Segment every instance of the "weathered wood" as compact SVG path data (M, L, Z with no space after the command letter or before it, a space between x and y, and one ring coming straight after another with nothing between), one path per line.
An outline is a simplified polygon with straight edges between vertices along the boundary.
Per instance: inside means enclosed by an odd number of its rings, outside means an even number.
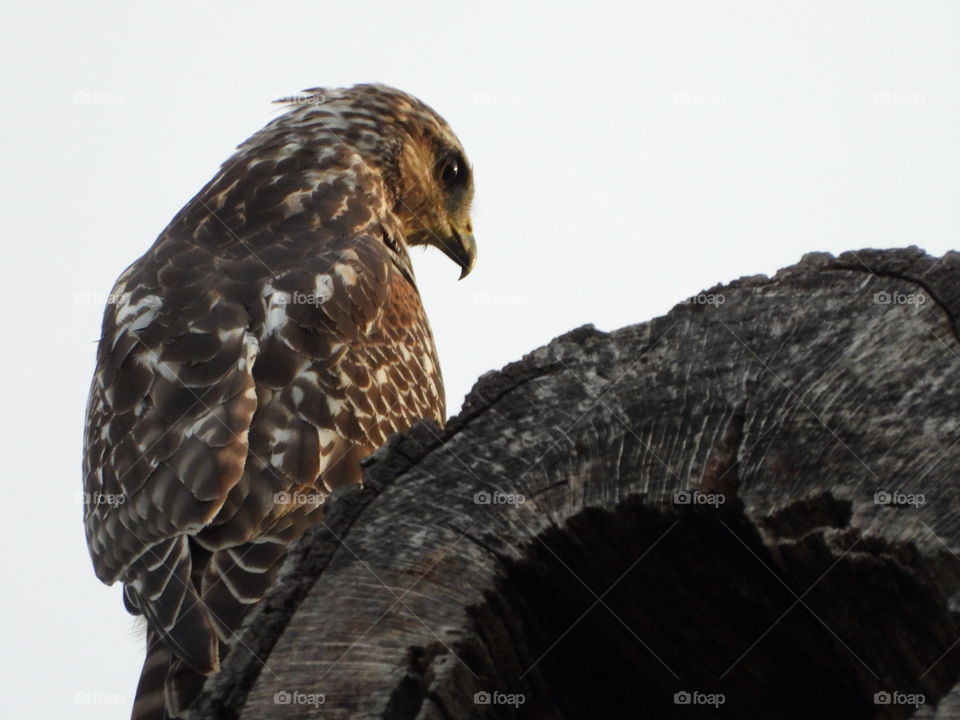
M424 423L393 440L367 463L365 488L335 498L326 521L297 546L274 593L247 619L239 647L205 688L197 718L379 718L400 719L713 717L842 718L956 717L960 699L959 557L960 375L960 254L937 259L911 249L810 256L772 278L751 277L708 291L659 319L606 334L586 326L479 380L462 411L444 431ZM720 707L674 704L679 692L701 693L694 700L724 698ZM875 704L875 693L891 692L892 704ZM499 692L490 705L474 701Z

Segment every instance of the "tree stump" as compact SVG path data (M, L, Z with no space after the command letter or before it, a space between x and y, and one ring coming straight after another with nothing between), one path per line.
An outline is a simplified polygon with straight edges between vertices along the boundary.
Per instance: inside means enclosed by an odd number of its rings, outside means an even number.
M912 249L809 256L773 277L748 277L697 295L662 317L610 333L581 327L478 381L460 414L443 430L422 422L367 460L364 488L334 496L325 521L297 543L272 594L251 613L222 671L209 679L193 718L385 718L391 720L634 718L960 718L960 485L960 350L956 322L960 306L960 253L937 259Z

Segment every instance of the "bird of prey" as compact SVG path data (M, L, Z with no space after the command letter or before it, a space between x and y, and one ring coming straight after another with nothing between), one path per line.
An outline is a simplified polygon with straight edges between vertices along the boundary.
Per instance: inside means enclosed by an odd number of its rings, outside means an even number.
M228 651L245 611L265 596L292 541L322 519L324 499L337 488L361 483L359 460L420 418L445 421L444 389L433 339L416 284L407 248L416 245L435 245L469 274L477 258L471 224L472 172L459 141L441 116L412 96L380 84L336 89L315 88L282 101L287 110L247 140L169 224L146 253L120 275L106 308L87 411L84 449L85 531L97 576L106 583L123 582L125 607L147 621L147 654L132 714L138 720L181 716Z

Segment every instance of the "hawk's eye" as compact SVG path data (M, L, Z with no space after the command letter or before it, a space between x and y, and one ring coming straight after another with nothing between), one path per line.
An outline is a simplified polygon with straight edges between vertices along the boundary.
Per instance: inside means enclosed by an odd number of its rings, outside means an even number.
M458 153L450 153L441 160L439 167L439 178L441 182L446 189L451 189L465 182L467 173L464 161Z

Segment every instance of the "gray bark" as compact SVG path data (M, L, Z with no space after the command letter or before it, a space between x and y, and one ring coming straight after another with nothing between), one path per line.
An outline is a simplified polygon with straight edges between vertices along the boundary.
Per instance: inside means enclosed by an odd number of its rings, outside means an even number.
M960 717L960 535L958 485L960 394L960 254L934 258L912 249L809 256L773 277L749 277L706 292L659 318L610 333L581 327L478 381L460 414L443 430L424 423L395 438L367 462L364 487L334 498L325 521L297 544L274 591L247 619L239 643L202 694L196 718L535 719L673 717L857 718ZM674 702L685 691L697 702L723 702L719 707Z

